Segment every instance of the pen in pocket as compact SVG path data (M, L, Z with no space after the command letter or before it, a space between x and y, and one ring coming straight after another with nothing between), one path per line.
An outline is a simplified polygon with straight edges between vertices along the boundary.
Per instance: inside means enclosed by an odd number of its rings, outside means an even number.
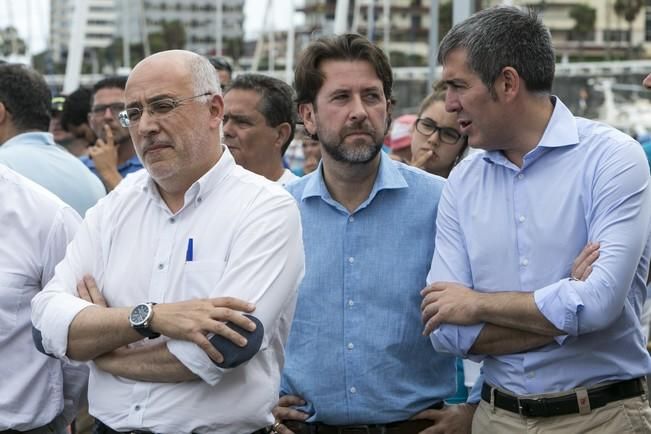
M193 261L193 238L189 238L188 241L186 253L186 262L190 262Z

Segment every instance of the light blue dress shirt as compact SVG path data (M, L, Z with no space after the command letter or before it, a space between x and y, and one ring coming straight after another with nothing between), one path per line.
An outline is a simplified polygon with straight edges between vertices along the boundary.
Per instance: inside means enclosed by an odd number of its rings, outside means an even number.
M553 343L524 353L499 356L471 357L484 360L483 373L487 382L519 395L563 391L582 386L643 376L651 372L651 363L639 322L640 309L646 296L645 284L650 254L649 240L651 209L648 166L641 146L628 136L603 124L574 117L559 99L551 98L556 106L539 145L525 156L522 170L512 163L499 151L474 154L458 165L449 178L441 199L437 224L436 251L428 281L455 281L483 292L509 291L534 293L536 304L544 316L567 335L557 337ZM444 324L431 335L435 349L466 356L484 325L460 326ZM573 261L589 241L601 242L600 256L586 282L569 279Z
M106 194L104 186L99 179L90 172L78 158L74 156L54 142L51 134L42 132L30 132L16 135L0 146L0 164L3 164L44 187L73 208L83 217L87 209L91 207Z
M140 170L144 167L137 155L134 155L122 164L117 167L117 171L123 178L130 174ZM83 156L79 158L94 175L99 176L99 174L96 168L94 161L88 156Z
M378 175L369 197L352 214L332 198L324 182L321 166L314 172L286 186L298 202L301 213L306 259L306 273L299 290L297 306L286 350L286 360L280 395L291 394L303 397L308 404L302 409L311 415L310 420L334 425L384 423L406 419L455 393L455 360L452 356L435 353L427 337L422 336L423 325L420 316L421 290L424 286L434 249L436 210L444 180L394 161L382 154Z

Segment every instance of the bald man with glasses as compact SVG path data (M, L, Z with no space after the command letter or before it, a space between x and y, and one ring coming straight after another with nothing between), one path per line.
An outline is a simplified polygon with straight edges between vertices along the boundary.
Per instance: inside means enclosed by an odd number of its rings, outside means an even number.
M188 51L176 50L154 54L138 64L131 73L125 89L125 108L118 117L130 134L137 154L147 170L120 186L88 215L51 282L33 302L33 325L41 333L43 350L56 357L92 361L89 393L90 413L97 418L96 433L134 432L251 434L274 422L271 412L279 386L284 347L295 305L296 291L303 274L304 260L299 213L293 198L281 188L237 166L227 148L218 142L224 105L214 70L207 59Z

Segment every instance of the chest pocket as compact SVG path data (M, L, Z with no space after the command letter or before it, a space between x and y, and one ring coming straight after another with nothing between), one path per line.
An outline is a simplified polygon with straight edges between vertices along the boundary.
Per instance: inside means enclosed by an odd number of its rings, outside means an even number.
M26 282L26 278L22 275L7 273L0 273L0 338L4 338L10 335L17 326L18 314L19 310L25 308L25 304L30 302L30 291L25 286Z
M185 263L182 275L182 285L181 292L182 296L181 300L188 300L202 298L216 297L222 295L218 290L218 284L223 274L226 262L217 260L218 261L193 261Z

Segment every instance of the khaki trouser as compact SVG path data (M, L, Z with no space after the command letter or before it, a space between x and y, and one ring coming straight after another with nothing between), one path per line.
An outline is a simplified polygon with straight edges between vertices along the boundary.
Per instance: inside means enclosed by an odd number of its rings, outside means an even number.
M491 404L482 400L475 413L472 425L472 434L594 434L598 433L611 434L626 434L633 433L646 434L651 433L651 409L645 395L612 402L603 407L593 410L587 415L576 414L550 417L532 418L523 417L515 413L497 408L492 409Z

